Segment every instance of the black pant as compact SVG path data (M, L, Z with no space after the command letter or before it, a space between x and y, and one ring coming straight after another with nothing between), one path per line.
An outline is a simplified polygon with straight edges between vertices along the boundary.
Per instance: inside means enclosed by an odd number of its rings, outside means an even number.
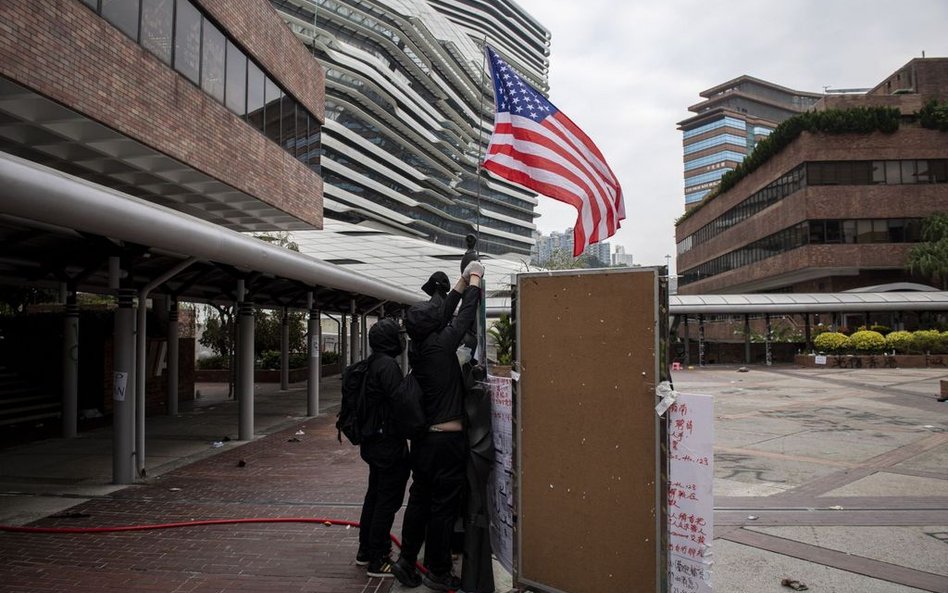
M389 555L391 548L390 534L395 515L402 503L410 470L407 446L404 440L390 437L377 437L368 442L364 442L360 448L360 455L369 466L369 481L362 509L360 521L359 546L361 551L365 552L370 560L377 560Z
M404 520L401 556L413 564L417 559L421 546L425 545L425 567L435 574L442 574L452 570L451 541L455 523L460 513L461 494L466 485L465 472L467 457L467 441L464 432L429 432L423 438L412 441L412 484Z

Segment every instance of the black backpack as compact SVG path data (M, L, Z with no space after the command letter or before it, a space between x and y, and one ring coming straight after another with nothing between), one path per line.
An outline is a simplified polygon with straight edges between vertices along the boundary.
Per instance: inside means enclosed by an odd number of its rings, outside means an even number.
M353 445L359 445L363 437L363 429L366 419L366 412L365 389L370 359L370 357L352 364L345 369L342 376L342 393L341 406L336 420L337 436L340 443L343 433Z

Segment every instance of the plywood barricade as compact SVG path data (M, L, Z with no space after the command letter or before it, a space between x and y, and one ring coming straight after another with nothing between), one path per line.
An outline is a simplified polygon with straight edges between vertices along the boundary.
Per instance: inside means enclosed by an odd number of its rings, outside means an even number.
M662 346L659 299L668 297L660 289L658 267L520 274L516 280L517 357L520 375L515 388L514 440L516 518L514 572L515 586L551 593L619 593L659 591L664 584L665 559L662 552L662 510L660 428L655 409Z

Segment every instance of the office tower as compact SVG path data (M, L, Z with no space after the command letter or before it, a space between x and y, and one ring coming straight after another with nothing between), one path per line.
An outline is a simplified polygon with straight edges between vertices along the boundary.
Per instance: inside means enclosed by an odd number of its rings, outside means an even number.
M685 209L691 208L716 188L722 175L731 170L749 154L760 140L768 136L778 124L792 116L811 108L823 95L797 91L749 76L744 75L701 92L704 101L687 108L696 115L677 123L683 134Z

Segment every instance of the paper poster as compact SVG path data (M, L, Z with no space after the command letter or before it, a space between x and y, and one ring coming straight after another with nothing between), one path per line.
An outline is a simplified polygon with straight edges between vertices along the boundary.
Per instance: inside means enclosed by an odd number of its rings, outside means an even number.
M491 476L492 484L488 487L490 532L492 550L500 564L509 572L513 573L513 516L514 512L512 458L513 453L512 436L512 380L508 378L488 376L492 400L492 428L495 453L494 467Z
M113 379L113 401L125 401L128 377L128 372L114 372Z
M669 479L668 502L669 536L668 544L669 574L669 593L711 593L713 517L713 400L711 396L680 393L669 409Z

